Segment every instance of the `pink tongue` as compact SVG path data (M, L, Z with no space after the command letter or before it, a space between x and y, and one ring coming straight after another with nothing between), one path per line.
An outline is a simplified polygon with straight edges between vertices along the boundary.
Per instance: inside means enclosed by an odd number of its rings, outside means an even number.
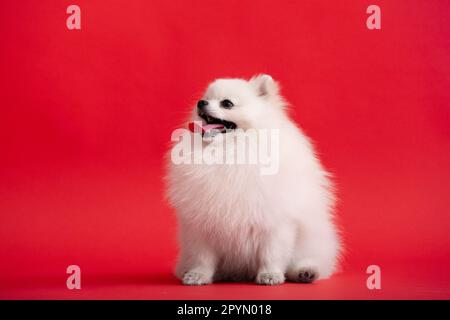
M208 131L216 129L217 130L222 130L225 128L224 125L220 124L204 124L206 125L199 124L195 122L190 122L188 126L190 131L193 132L201 132L202 134ZM196 129L197 127L197 131Z
M203 129L206 131L213 130L211 129L216 129L221 130L225 128L224 125L220 124L205 124L207 125L203 125Z

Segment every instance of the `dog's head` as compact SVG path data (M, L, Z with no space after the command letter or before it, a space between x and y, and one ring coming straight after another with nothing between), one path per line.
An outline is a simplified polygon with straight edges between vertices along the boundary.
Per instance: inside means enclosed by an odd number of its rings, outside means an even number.
M277 83L273 80L271 76L263 74L253 77L249 81L241 79L220 79L216 80L209 85L202 98L198 101L194 111L193 118L194 121L202 121L203 127L216 129L223 133L238 128L244 129L253 128L261 128L270 118L278 115L282 110L283 101L279 94L279 88Z

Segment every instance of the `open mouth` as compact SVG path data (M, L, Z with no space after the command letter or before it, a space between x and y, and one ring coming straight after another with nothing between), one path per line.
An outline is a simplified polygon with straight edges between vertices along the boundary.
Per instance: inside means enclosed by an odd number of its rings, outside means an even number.
M220 119L216 118L213 117L204 112L199 112L198 114L206 123L207 124L203 126L204 131L214 130L212 129L222 132L220 133L224 133L228 130L231 130L236 129L237 125L233 122Z

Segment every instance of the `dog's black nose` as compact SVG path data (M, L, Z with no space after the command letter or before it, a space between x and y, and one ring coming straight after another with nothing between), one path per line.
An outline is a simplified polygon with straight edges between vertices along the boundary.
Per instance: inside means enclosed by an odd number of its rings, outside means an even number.
M203 110L205 106L206 107L208 105L208 101L206 100L199 100L197 104L197 108L200 110Z

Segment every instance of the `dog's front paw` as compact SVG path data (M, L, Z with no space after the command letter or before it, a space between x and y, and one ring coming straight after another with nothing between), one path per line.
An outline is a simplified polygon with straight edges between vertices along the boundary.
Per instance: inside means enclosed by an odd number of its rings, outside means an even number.
M212 281L211 277L206 276L205 274L191 271L190 272L186 272L183 276L182 281L184 285L203 285L210 284Z
M256 283L263 285L278 285L284 283L285 278L283 274L279 272L261 272L257 275L256 279Z

